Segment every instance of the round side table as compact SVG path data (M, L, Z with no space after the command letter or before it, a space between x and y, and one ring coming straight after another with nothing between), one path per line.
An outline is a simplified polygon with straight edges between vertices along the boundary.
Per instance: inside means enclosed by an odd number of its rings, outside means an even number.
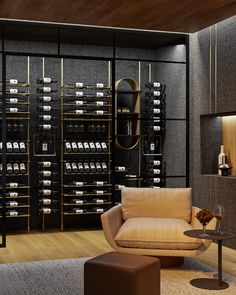
M217 241L218 245L218 279L204 278L202 278L194 279L190 281L191 285L192 285L199 288L213 290L220 290L225 289L229 287L228 283L222 281L222 241L224 240L236 238L236 236L232 234L227 232L223 232L222 234L218 234L213 230L206 230L205 235L203 231L204 230L199 230L195 229L197 230L189 230L184 232L185 235L194 238L209 240L213 240Z

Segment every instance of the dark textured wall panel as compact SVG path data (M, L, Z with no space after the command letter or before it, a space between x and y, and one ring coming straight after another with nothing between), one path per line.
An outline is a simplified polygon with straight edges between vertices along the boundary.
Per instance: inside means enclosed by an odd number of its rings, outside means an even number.
M186 187L186 178L182 178L182 177L180 178L167 178L166 181L166 187L169 188L179 188L177 187L181 188L184 187L182 188Z
M5 40L5 51L20 52L34 53L51 54L57 54L58 50L58 47L56 43L42 42L37 42L9 40Z
M218 79L217 88L217 112L225 112L236 111L236 95L235 97L236 89L236 85L235 81L236 77L236 60L235 56L236 48L236 33L235 35L236 27L236 16L217 25L217 41L218 39L217 48L217 55L218 53L217 62L217 81Z
M66 55L82 56L97 57L108 57L108 58L113 56L113 51L112 47L104 46L99 46L85 45L62 43L60 48L61 54Z

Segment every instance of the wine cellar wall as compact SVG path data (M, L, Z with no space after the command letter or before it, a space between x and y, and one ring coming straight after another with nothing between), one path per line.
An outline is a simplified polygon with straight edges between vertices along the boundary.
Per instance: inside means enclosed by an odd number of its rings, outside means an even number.
M4 94L6 105L6 205L7 230L25 230L58 228L62 230L72 228L86 228L100 225L100 215L107 210L121 201L121 189L126 186L133 187L185 187L187 183L187 164L186 91L186 62L161 61L137 59L127 60L124 53L128 56L134 49L121 50L123 57L115 58L62 56L58 55L52 56L32 54L6 54L6 90ZM2 142L0 148L2 153Z

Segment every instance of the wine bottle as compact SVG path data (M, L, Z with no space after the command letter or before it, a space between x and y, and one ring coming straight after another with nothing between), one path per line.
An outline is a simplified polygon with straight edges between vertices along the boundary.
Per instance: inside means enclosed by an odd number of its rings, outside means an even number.
M46 198L43 198L39 199L40 206L41 205L49 205L54 204L58 202L56 199Z
M39 115L39 119L43 121L50 121L54 119L56 119L56 117L52 117L51 115Z
M24 142L20 142L19 145L19 149L21 153L26 153L26 146Z
M6 151L9 153L13 152L13 146L11 142L7 142L6 147Z
M94 162L90 162L89 164L91 172L94 173L96 173L96 167Z
M10 80L6 80L6 82L7 84L16 85L18 84L18 80L16 79L8 79ZM20 82L19 81L19 83L20 83Z
M117 184L115 186L116 189L120 190L125 187L125 185Z
M86 203L86 200L77 199L73 199L72 202L75 204L81 204Z
M96 96L99 97L104 97L104 93L102 92L96 92Z
M80 214L84 213L85 212L87 211L84 209L73 208L72 211L73 209L73 213Z
M52 130L53 129L55 128L50 124L39 124L39 130L48 131Z
M46 77L42 77L40 78L39 78L35 81L37 81L37 84L46 84L57 83L57 81L50 79L52 78Z
M19 102L18 98L7 98L6 101L7 104L17 104Z
M96 83L95 86L95 88L101 89L105 88L103 83Z
M90 152L90 148L88 142L83 142L83 144L85 152L88 152L86 153Z
M47 103L52 101L52 98L49 96L39 96L38 100L40 101L38 102L47 102Z
M6 166L7 174L13 174L13 168L11 163L7 163L7 168Z
M6 112L12 113L16 113L20 111L19 109L14 107L15 108L6 108Z
M94 211L98 213L103 213L105 209L103 208L93 208L93 212Z
M161 87L161 83L159 82L147 82L146 84L145 82L145 87L148 88L160 88Z
M49 177L55 174L56 173L51 172L53 171L47 170L43 170L38 172L40 176L47 177Z
M220 155L219 153L218 158L218 167L221 165L226 163L226 154L224 152L224 145L221 145ZM222 176L222 170L218 169L218 175Z
M20 150L18 142L13 142L13 151L16 153L18 153Z
M15 182L9 182L11 183L6 183L6 187L11 188L16 188L20 186L19 183Z
M102 148L100 143L99 142L95 142L95 145L97 152L102 152Z
M76 81L75 86L79 88L83 88L84 86L83 82L77 82Z
M145 96L153 97L151 96L156 97L157 97L161 96L161 92L159 91L147 91L149 92L145 92Z
M71 144L72 150L74 153L78 152L78 148L76 142L72 142Z
M0 154L2 151L2 142L0 142Z
M107 152L108 151L108 147L106 143L105 142L101 142L101 145L103 152Z
M90 167L88 163L88 162L84 162L83 164L85 172L88 173L92 171L90 171Z
M78 149L80 153L84 152L84 147L82 142L77 142Z
M18 206L19 203L16 201L8 201L7 203L6 201L6 206L13 207Z
M48 112L56 109L53 108L49 105L42 105L44 106L40 106L38 107L39 111L44 112Z
M17 198L18 196L18 192L7 192L6 195L6 197Z
M46 214L51 214L52 213L52 209L50 208L45 207L38 209L39 213Z
M44 187L49 186L59 183L54 181L48 180L40 180L39 183L39 185L46 186Z
M17 94L18 93L18 89L14 88L10 88L9 91L10 94Z
M103 172L106 173L108 172L108 168L106 162L102 162L101 164Z
M93 193L98 195L102 195L103 194L107 192L104 190L93 190Z
M93 142L89 142L90 151L92 152L96 152L96 148L94 143Z
M65 149L67 153L71 153L72 151L71 143L68 141L66 142L65 143Z
M81 91L76 91L75 94L75 96L79 97L83 97L84 95L85 94Z
M78 173L78 167L76 162L72 162L71 165L73 174L74 173Z
M24 126L22 122L20 122L19 126L18 124L18 129L20 132L24 131Z
M96 113L98 115L102 115L107 113L107 111L105 110L94 110L93 113Z
M155 166L159 166L161 164L160 160L153 160L153 165Z
M12 217L20 215L18 214L20 213L14 210L8 210L6 213L7 216L11 216Z
M53 163L49 161L43 161L41 162L37 162L38 166L46 168L50 168L52 166L58 165L55 163Z
M78 105L87 105L87 101L79 100L77 100L73 102L73 104Z
M103 101L95 101L94 104L96 104L98 106L103 106L107 104L107 102Z
M87 184L87 182L83 182L79 181L81 182L75 181L74 182L73 180L72 185L79 186L83 186Z
M72 167L70 163L68 161L67 163L66 161L65 166L66 173L72 173Z
M87 193L86 191L73 190L72 193L74 195L83 195Z
M102 172L102 167L100 163L101 162L96 162L95 164L97 172L100 173Z
M26 167L25 163L20 163L19 167L20 171L20 173L25 174L26 172Z
M126 171L126 167L124 166L115 166L115 170L118 171Z
M47 86L48 87L38 87L37 89L37 93L53 93L54 91L54 93L58 91L53 89L52 88Z
M98 186L102 186L108 183L106 182L108 181L93 181L93 185L94 184Z
M92 199L92 202L95 203L101 204L104 203L105 200L96 198Z
M13 170L14 174L19 174L20 173L20 168L18 163L13 163ZM26 172L22 172L21 170L21 173L25 173Z
M58 193L57 191L54 191L50 189L43 189L39 190L39 195L42 196L49 196L54 195Z
M80 162L78 162L78 169L79 173L84 173L84 167L82 163Z

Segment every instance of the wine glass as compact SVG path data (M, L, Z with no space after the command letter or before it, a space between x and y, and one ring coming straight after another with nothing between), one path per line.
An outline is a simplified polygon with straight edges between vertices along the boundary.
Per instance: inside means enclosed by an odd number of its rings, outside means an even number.
M225 213L224 206L219 204L216 204L213 211L213 215L217 220L217 224L215 232L217 234L223 234L221 227L221 221L224 217Z

